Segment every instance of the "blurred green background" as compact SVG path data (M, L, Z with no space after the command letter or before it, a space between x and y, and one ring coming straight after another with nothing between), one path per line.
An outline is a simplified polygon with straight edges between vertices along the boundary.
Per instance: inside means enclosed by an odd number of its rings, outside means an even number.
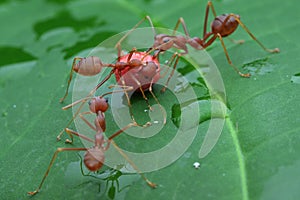
M297 199L300 195L300 141L299 134L300 114L299 110L300 94L299 44L300 22L297 12L300 5L299 1L260 0L246 1L221 0L213 2L218 14L234 12L241 15L242 20L260 41L270 48L279 47L281 51L278 55L265 53L241 28L230 38L237 39L245 39L245 45L236 45L226 41L230 56L235 64L244 72L252 72L252 77L248 79L240 78L228 64L219 41L207 49L221 72L227 93L227 102L230 112L220 139L211 153L203 159L199 160L198 152L209 121L200 123L198 134L192 145L183 156L171 165L158 171L147 173L147 177L159 185L156 190L150 189L138 175L124 175L110 182L102 181L98 178L83 177L80 171L80 158L76 152L60 154L40 193L31 198L26 194L37 187L56 147L69 146L61 142L56 142L56 135L66 124L71 115L71 111L63 112L58 99L64 94L71 61L73 57L94 47L110 36L129 29L146 15L150 15L156 27L173 28L178 18L183 17L192 36L202 36L204 14L207 1L199 0L175 1L159 0L108 1L100 0L75 1L65 0L12 0L0 1L0 113L1 150L0 155L0 199L111 199L186 199ZM175 127L169 117L165 132L169 132ZM164 106L171 96L158 96ZM199 161L202 166L197 171L192 166L195 161ZM156 142L149 142L144 148L155 148ZM131 144L123 140L122 145L129 148ZM75 139L74 147L83 146Z

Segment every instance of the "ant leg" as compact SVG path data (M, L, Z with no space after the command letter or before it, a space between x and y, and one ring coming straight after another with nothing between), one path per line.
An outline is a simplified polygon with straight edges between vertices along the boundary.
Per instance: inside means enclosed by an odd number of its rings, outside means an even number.
M142 88L142 87L138 81L139 87L139 89L142 94L143 97L146 102L147 105L150 111L152 111L153 110L150 104L149 103L148 99L145 94Z
M131 77L139 87L139 89L143 97L146 102L147 105L150 111L151 110L152 111L153 110L150 104L149 103L148 99L145 94L141 84L134 75L130 74L131 76Z
M132 126L137 126L139 125L135 122L131 123L121 129L120 130L116 132L108 138L106 147L103 149L106 150L110 147L110 142L111 144L112 139L119 135L129 128L134 127Z
M64 96L60 99L60 103L62 103L65 99L67 97L69 88L73 75L74 67L76 64L77 60L82 60L82 58L78 57L77 57L73 59L73 61L69 77L68 82L67 88Z
M165 61L166 64L164 65L171 66L172 65L176 57L176 53L174 53L171 58L172 59L169 59L166 63ZM160 78L164 78L167 74L169 71L169 66L161 76L160 74Z
M127 100L128 105L131 118L134 123L141 127L146 127L152 125L150 124L152 123L148 122L143 125L138 124L135 119L133 114L131 100L130 102L130 98L126 90L124 90L125 95ZM120 76L120 79L123 86L124 87L126 86L125 82L122 76Z
M134 122L132 123L131 123L121 129L113 134L113 135L108 138L106 147L104 148L105 152L110 146L110 144L114 144L113 145L116 149L125 159L136 171L146 182L151 188L156 188L157 185L146 178L138 168L120 148L113 140L115 137L122 133L129 128L134 126L138 126L139 125L135 122ZM72 131L72 134L79 135L81 135L74 131L74 134Z
M163 123L165 126L166 122L166 113L162 106L159 102L157 98L153 92L152 89L153 83L152 80L149 88L149 92L150 92L152 96L155 100L159 106L161 111L163 114Z
M77 133L75 134L75 132L68 128L64 128L66 129L64 130L70 137L70 139L66 139L65 142L65 143L72 144L73 142L73 136L72 134L76 135L80 137L84 138L89 141L91 141L91 140L86 138L85 136L81 136L81 135ZM90 112L84 112L79 114L80 118L92 129L95 131L97 131L96 127L95 127L82 115L92 114L93 114L93 113L89 111Z
M131 51L130 51L128 56L127 58L127 62L128 64L131 59L133 55L133 54L137 52L137 50L134 46ZM118 58L122 57L121 56L121 49L118 49Z
M79 114L82 120L86 122L88 126L92 128L94 130L96 130L96 128L87 121L82 115L83 114L90 114L90 112L83 113L79 113L79 112L86 101L91 99L94 98L89 96L82 99L76 101L71 104L68 105L62 108L64 110L66 110L82 102L82 103L78 109L75 114L69 122L66 127L68 127L74 120L78 114ZM100 96L103 97L110 94L118 92L131 91L133 88L130 86L125 86L123 90L117 90L110 92L104 94ZM71 139L66 139L65 143L71 143L73 142L73 138L69 133L69 135ZM65 129L61 131L57 137L58 142L59 141L61 137L62 134L64 133ZM109 86L109 88L115 87L117 86ZM119 87L121 87L120 85Z
M58 153L65 151L85 151L89 149L86 148L57 148L57 149L53 155L53 156L44 175L40 184L36 190L34 191L28 192L28 194L33 196L33 195L37 194L40 190L43 184L49 173L52 166L53 166L54 162L58 155Z
M251 76L249 73L245 74L244 74L238 70L238 68L234 65L233 64L230 58L227 50L225 46L225 44L223 40L221 35L219 34L217 34L217 38L218 36L220 40L225 54L228 62L240 76L244 77L248 77L247 78Z
M67 127L72 123L79 113L83 106L86 101L92 98L92 97L87 96L89 97L86 97L82 99L76 101L71 104L68 105L62 108L64 110L66 110L70 108L79 103L81 103L81 104L76 112L66 126ZM61 139L62 134L65 132L66 128L64 128L57 136L57 141L60 141ZM71 139L67 139L66 138L65 143L67 143L71 144L73 141L73 136L69 134L70 138Z
M224 42L222 36L219 34L215 34L217 35L213 35L212 38L211 38L206 42L201 42L201 46L202 44L203 48L205 48L214 42L214 40L218 37L220 39L221 43L222 46L228 62L240 76L245 77L250 77L250 73L244 74L238 70L238 68L234 65L233 64L230 58ZM211 33L207 34L206 33L207 38L211 35L213 34Z
M120 52L121 50L121 44L125 39L130 34L136 29L146 20L148 20L149 23L152 29L154 35L155 37L156 33L154 26L150 17L151 16L146 16L141 20L129 31L119 40L115 46L115 48L117 48Z
M165 92L165 91L168 86L170 80L172 76L173 76L177 65L180 57L181 57L181 54L178 54L177 52L173 54L171 60L171 62L168 62L167 66L168 64L168 66L173 65L173 67L171 72L166 82L164 87L161 90L161 92ZM173 63L175 59L175 63L173 64Z
M124 92L124 90L127 91L132 91L133 89L133 87L132 86L128 86L124 85L126 86L116 85L112 85L108 86L109 89L119 87L124 89L120 90L115 90L111 92L107 92L106 94L102 95L103 98L105 95L119 92Z
M130 99L129 95L128 95L127 91L124 90L125 95L127 100L128 105L131 118L134 123L136 123L136 122L133 115L131 102ZM122 75L120 71L119 73L119 75L121 82L122 86L125 87L126 87L125 80L124 80Z
M189 39L190 36L185 23L184 19L181 17L180 17L177 22L175 27L173 31L173 35L174 35L178 28L180 24L181 24L184 30L186 37L188 37Z
M98 89L114 74L114 70L111 70L110 74L107 75L94 89L90 91L90 92L84 99L80 100L79 99L77 103L75 104L77 104L81 102L81 103L75 114L73 116L71 120L70 119L66 126L67 127L71 124L80 112L80 111L82 108L84 104L88 99L92 98L92 96L96 91ZM57 141L60 141L61 139L62 134L63 134L65 129L63 129L57 136ZM73 106L71 103L70 106L66 106L62 109L67 109Z
M227 18L232 17L236 18L235 19L244 30L249 34L251 38L255 41L266 51L272 53L276 53L280 52L279 48L269 49L267 48L258 40L257 39L244 24L245 23L242 23L240 19L235 15L234 14L230 14Z
M146 178L134 163L130 159L120 148L112 139L110 142L110 144L111 142L116 149L127 161L135 170L146 182L150 187L154 189L155 187L156 189L157 185L149 180L149 179Z
M98 83L96 87L92 90L91 91L87 97L89 97L93 95L107 80L114 74L115 70L113 68L108 75L99 83ZM109 68L109 65L108 66Z
M85 97L85 98L78 100L66 106L62 107L62 110L66 110L78 104L78 103L85 102L88 100L94 98L92 97Z
M217 17L217 15L215 11L214 7L211 1L208 1L206 8L206 10L204 22L203 39L207 33L207 26L209 11L209 9L211 9L215 18Z
M87 137L86 136L79 133L75 131L68 128L65 128L65 130L68 134L73 135L75 135L81 138L90 142L95 143L95 141Z
M188 52L188 51L187 47L185 43L187 43L193 47L194 48L198 50L202 50L204 48L197 42L196 42L194 38L190 38L189 31L188 33L187 27L183 18L181 17L180 17L177 22L172 34L173 35L174 35L178 28L180 24L181 24L184 30L185 34L185 38L183 38L177 37L177 40L174 40L174 45L178 47L177 48L184 50L185 51L181 54L187 54Z
M128 96L127 90L123 90L125 94L128 104L131 117L133 121L133 122L137 124L134 118L132 110L132 107L129 95ZM124 79L120 71L119 70L119 75L122 85L123 88L129 87L131 86L126 86L125 80ZM132 56L137 50L134 48L133 48L129 55L127 59L127 63L128 62L131 60ZM140 89L142 93L143 97L146 101L150 110L152 110L151 106L149 105L148 100L144 93L144 92L140 87ZM152 124L149 122L145 123L147 124L141 125L138 124L138 126L146 127ZM139 81L136 80L135 77L132 76L132 77L137 83L141 88Z
M84 116L84 115L93 114L95 113L93 113L89 111L90 112L84 112L79 114L79 116L89 127L95 131L97 131L96 127L91 124Z

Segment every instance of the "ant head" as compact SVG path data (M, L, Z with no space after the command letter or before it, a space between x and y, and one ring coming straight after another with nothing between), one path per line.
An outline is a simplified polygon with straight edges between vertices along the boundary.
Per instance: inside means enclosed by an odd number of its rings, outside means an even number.
M107 98L103 98L102 96L98 96L93 98L92 98L89 103L89 107L91 112L96 113L100 112L99 111L103 112L107 112L106 111L108 108L109 107L108 100Z
M173 46L175 36L174 38L174 36L170 36L165 34L159 34L155 36L154 40L155 40L152 48L154 49L158 49L164 51L168 50L169 49Z

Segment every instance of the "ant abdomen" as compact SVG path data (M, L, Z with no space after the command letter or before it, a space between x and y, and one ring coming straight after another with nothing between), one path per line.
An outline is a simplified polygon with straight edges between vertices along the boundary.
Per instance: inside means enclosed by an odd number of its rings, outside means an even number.
M92 76L97 74L100 73L101 69L102 69L103 65L100 59L101 58L99 58L95 56L90 56L92 57L81 58L78 63L77 63L73 66L73 70L78 73L85 76Z
M237 28L239 24L236 18L240 19L240 17L239 15L231 14L222 14L224 15L217 16L212 23L211 26L212 33L216 34L220 34L222 37L226 37L227 36L234 32Z
M103 165L105 158L104 153L102 148L100 147L95 146L95 147L88 149L85 154L84 159L84 163L87 168L91 171L96 171L100 169Z
M158 73L157 71L158 67L154 62L148 61L150 62L147 62L145 66L139 71L139 74L143 76L145 79L149 81L150 80Z

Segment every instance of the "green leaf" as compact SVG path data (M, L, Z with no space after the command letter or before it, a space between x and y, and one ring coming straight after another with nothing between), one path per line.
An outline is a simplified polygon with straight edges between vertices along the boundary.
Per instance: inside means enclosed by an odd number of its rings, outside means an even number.
M204 66L199 66L205 73L201 77L188 56L180 59L178 70L196 92L196 98L181 104L169 89L164 94L160 93L161 85L154 86L154 92L167 114L167 122L160 132L148 138L136 138L123 133L114 140L124 150L146 154L162 148L175 139L180 124L185 126L180 136L181 140L176 144L178 148L185 142L192 142L179 158L170 156L165 158L175 160L171 164L156 171L144 173L147 178L157 184L157 189L150 188L139 174L130 172L129 165L125 161L120 163L107 151L107 160L118 164L117 170L112 170L106 165L97 173L90 173L79 164L83 153L71 152L63 152L59 154L41 190L33 199L100 199L187 199L297 199L300 195L299 189L300 181L300 146L299 73L299 43L297 43L300 31L298 16L299 1L257 0L249 2L245 1L213 1L217 14L236 12L245 24L262 43L270 48L280 47L280 54L271 54L262 50L241 27L230 37L234 40L244 39L245 43L240 46L224 39L230 57L235 65L243 72L253 74L249 79L240 77L228 64L220 42L218 41L206 49L219 69L224 82L226 93L223 97L213 98L209 91L210 86L203 77L208 69ZM58 147L84 147L76 136L72 145L56 141L56 137L72 117L72 111L62 111L61 107L71 103L71 93L63 105L58 102L64 94L72 60L76 56L88 56L89 52L101 42L113 35L131 28L146 15L150 15L155 26L173 29L179 17L183 17L191 36L202 37L205 9L207 2L203 0L183 1L160 1L156 0L132 1L123 0L115 1L94 0L82 1L26 0L28 1L5 1L0 4L0 20L2 28L0 34L0 52L2 56L0 63L0 126L1 130L0 175L0 196L4 199L29 199L27 192L35 190L40 183L53 154ZM148 117L147 106L140 93L132 96L133 113L138 122L142 123L160 116L160 108L154 106L155 111ZM222 119L223 113L214 112L210 108L215 101L225 100L226 116L224 126L220 135L206 135L210 125L214 120ZM108 137L119 129L110 108L106 115ZM199 152L204 140L216 145L199 159ZM152 134L151 129L140 129L134 126L128 133L138 132L145 137ZM160 164L158 155L147 164L150 168ZM193 117L198 104L200 109L200 119ZM157 103L154 98L147 92L151 106ZM133 160L138 167L143 167L143 160ZM196 122L197 132L195 137L190 133ZM196 161L202 165L197 170L192 166ZM184 81L178 89L185 90ZM72 124L69 128L77 130ZM149 26L145 21L142 26ZM69 138L65 133L63 139ZM184 32L180 26L179 31Z

